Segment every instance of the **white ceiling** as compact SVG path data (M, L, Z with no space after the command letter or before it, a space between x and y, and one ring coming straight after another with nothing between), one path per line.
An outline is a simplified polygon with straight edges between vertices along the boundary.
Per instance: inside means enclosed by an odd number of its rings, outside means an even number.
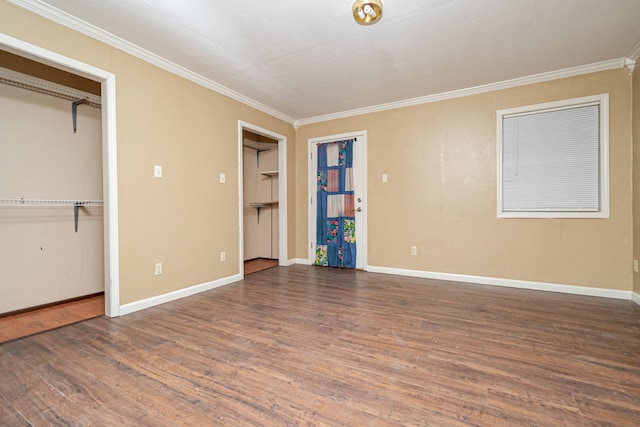
M18 4L48 4L220 85L295 120L305 119L493 83L568 68L639 55L640 29L640 0L384 0L384 17L377 25L367 27L356 24L351 17L351 0L102 0L98 1L76 0L11 0Z

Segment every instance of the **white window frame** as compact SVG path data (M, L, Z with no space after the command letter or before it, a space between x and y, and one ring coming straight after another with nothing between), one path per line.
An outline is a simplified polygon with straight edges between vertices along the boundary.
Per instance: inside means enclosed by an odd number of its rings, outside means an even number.
M539 104L499 110L497 112L497 218L610 218L609 191L609 106L608 93L595 95ZM576 211L536 210L504 211L503 206L503 119L508 116L529 114L580 107L587 105L592 105L595 103L599 104L600 122L600 140L599 195L600 207L598 211Z

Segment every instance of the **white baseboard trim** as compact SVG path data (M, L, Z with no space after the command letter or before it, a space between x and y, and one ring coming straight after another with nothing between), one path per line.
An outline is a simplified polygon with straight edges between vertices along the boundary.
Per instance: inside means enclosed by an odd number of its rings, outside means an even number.
M591 296L620 299L628 300L632 299L633 292L627 291L569 285L498 278L457 274L424 271L373 266L367 266L368 272L433 279L478 284L526 289Z
M435 272L374 266L366 266L366 272L432 279L497 286L573 294L619 299L631 300L640 305L640 294L630 291L626 291L558 284L507 279L457 274ZM243 280L241 273L225 278L160 295L120 306L120 316L176 300ZM287 266L296 264L311 265L308 259L297 258L287 261Z
M289 267L287 266L291 266L297 264L297 259L289 259L291 260L287 260L282 266Z
M239 274L206 283L197 285L149 298L137 301L120 306L120 316L124 315L155 306L176 300L219 287L223 286L242 280L243 276Z

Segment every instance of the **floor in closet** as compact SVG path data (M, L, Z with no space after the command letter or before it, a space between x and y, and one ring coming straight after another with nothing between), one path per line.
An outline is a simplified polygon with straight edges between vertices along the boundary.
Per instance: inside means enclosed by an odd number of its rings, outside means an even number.
M0 317L0 343L20 338L75 323L81 321L105 315L104 294L100 294L84 298L45 307Z
M278 260L274 259L258 258L251 260L245 261L244 266L244 273L245 275L253 273L278 266Z

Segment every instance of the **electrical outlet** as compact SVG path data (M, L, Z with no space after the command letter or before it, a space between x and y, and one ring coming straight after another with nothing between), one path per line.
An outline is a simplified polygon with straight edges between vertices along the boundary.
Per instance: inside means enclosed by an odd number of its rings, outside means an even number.
M385 172L385 174L382 174L382 182L384 183L388 182L388 176Z
M163 267L162 263L156 263L155 266L155 275L162 275L163 273Z
M220 251L220 262L225 262L226 260L226 251L222 251L221 253Z
M634 272L638 273L638 261L639 260L635 259L633 261L633 268Z
M411 246L411 255L415 256L416 254L417 256L417 246Z

